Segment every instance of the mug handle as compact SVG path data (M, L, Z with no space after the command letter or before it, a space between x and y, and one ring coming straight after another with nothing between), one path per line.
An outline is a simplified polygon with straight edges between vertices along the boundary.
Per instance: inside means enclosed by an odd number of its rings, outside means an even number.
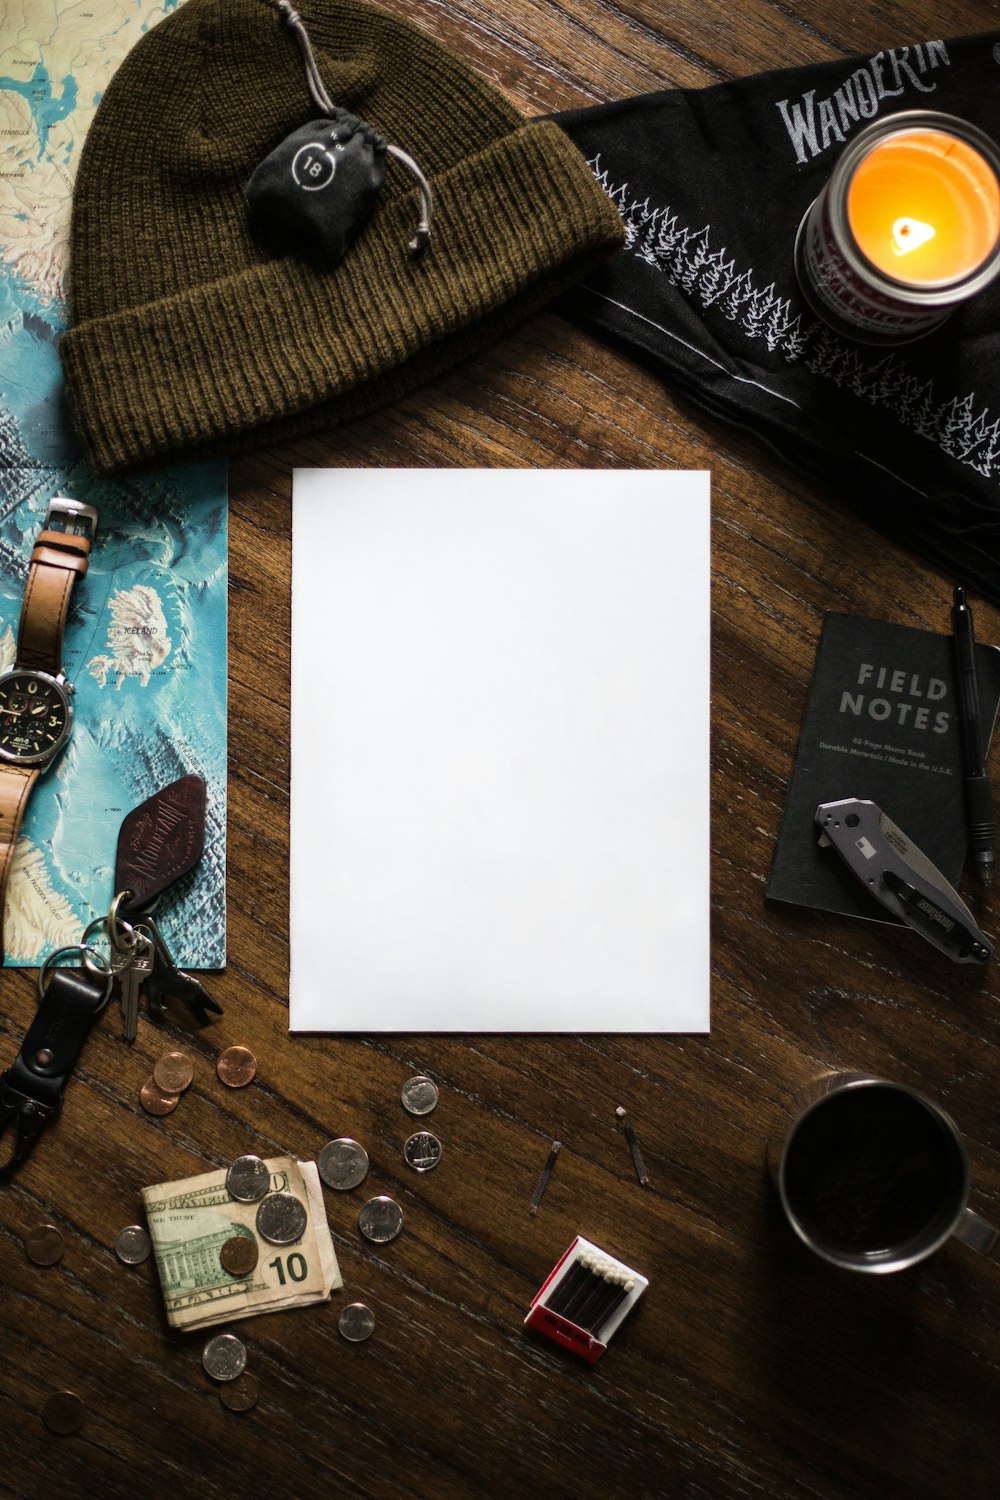
M1000 1231L994 1228L970 1209L965 1207L953 1232L954 1237L973 1249L988 1256L993 1250L1000 1235Z

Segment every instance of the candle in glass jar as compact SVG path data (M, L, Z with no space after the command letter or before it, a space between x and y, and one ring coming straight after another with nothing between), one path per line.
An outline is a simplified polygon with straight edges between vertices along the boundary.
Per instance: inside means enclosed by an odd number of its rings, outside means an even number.
M846 145L825 187L805 213L795 244L795 264L801 289L815 312L844 336L871 343L898 343L935 331L958 305L985 290L1000 272L1000 153L995 143L972 123L933 111L908 111L871 123Z
M977 270L989 256L1000 237L1000 185L989 164L976 149L951 133L936 129L899 130L874 146L856 167L847 194L847 219L858 248L877 268L893 278L915 286L934 286L962 279Z

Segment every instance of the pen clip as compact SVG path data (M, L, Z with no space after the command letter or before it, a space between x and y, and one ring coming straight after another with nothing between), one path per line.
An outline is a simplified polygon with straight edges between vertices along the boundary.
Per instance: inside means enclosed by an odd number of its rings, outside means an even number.
M952 623L952 647L966 822L971 855L980 878L985 885L991 884L995 858L995 832L991 791L986 769L989 734L984 728L977 668L977 654L972 617L963 586L956 585L953 592Z

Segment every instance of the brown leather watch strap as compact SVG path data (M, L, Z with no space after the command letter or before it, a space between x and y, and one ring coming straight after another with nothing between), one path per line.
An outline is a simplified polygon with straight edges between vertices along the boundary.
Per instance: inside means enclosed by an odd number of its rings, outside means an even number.
M56 676L61 671L63 634L74 582L86 573L91 545L90 539L84 535L44 529L38 536L32 554L19 627L15 665L19 669L44 671Z
M40 774L38 767L24 767L0 762L0 963L5 951L3 936L7 884L15 846L26 807L33 787Z

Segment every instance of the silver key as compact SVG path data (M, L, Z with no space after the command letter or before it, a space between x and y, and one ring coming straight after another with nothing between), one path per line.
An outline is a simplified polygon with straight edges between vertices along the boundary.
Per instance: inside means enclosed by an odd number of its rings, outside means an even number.
M112 948L111 967L118 980L120 988L120 1004L123 1027L123 1039L130 1044L136 1040L140 994L142 987L153 968L155 960L155 948L152 939L143 931L135 929L135 943L124 949Z

